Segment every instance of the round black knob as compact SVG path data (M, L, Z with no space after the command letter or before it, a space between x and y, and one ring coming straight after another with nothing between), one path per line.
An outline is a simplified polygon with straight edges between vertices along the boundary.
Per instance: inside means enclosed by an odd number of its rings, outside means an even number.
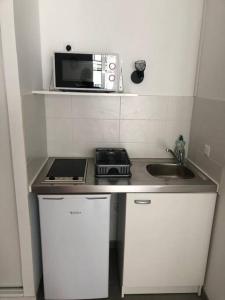
M72 48L71 45L67 45L66 48L66 49L68 52L71 51Z

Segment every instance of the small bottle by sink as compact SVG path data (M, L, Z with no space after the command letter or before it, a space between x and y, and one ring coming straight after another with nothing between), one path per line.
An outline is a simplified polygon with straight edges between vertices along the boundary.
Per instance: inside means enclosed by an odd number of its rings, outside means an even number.
M185 146L186 142L184 140L183 135L180 135L177 140L176 139L174 151L168 148L165 150L170 153L171 153L178 163L178 164L183 165L185 160Z

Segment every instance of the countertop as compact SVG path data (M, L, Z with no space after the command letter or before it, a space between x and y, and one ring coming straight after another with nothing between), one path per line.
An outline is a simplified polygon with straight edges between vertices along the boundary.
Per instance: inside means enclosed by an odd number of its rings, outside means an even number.
M55 194L98 193L153 193L157 192L162 193L212 193L217 191L217 187L215 183L189 162L187 160L186 165L194 172L195 176L193 179L167 179L154 177L147 172L146 166L151 163L159 163L174 162L170 159L131 159L132 165L131 169L132 177L130 178L103 178L99 179L95 178L95 173L94 158L88 158L88 163L86 179L86 183L72 183L68 184L64 183L42 183L49 169L53 162L54 158L49 158L34 182L31 187L32 192L39 194Z

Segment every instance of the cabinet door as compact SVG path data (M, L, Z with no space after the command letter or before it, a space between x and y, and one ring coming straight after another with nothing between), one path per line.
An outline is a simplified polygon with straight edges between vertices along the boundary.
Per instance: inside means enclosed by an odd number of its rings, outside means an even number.
M158 287L169 287L166 291L170 292L170 288L176 287L199 286L203 284L207 258L213 216L215 204L216 194L169 194L127 194L126 208L125 243L124 256L123 287L126 292L126 287L152 287L159 291Z

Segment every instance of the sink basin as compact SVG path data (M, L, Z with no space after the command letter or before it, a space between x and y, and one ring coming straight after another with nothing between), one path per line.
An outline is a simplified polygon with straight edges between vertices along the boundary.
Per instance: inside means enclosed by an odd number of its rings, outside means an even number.
M175 178L186 179L190 179L195 177L194 173L188 168L185 166L180 165L176 164L170 164L165 163L163 164L151 164L147 165L146 169L152 176L164 178Z

